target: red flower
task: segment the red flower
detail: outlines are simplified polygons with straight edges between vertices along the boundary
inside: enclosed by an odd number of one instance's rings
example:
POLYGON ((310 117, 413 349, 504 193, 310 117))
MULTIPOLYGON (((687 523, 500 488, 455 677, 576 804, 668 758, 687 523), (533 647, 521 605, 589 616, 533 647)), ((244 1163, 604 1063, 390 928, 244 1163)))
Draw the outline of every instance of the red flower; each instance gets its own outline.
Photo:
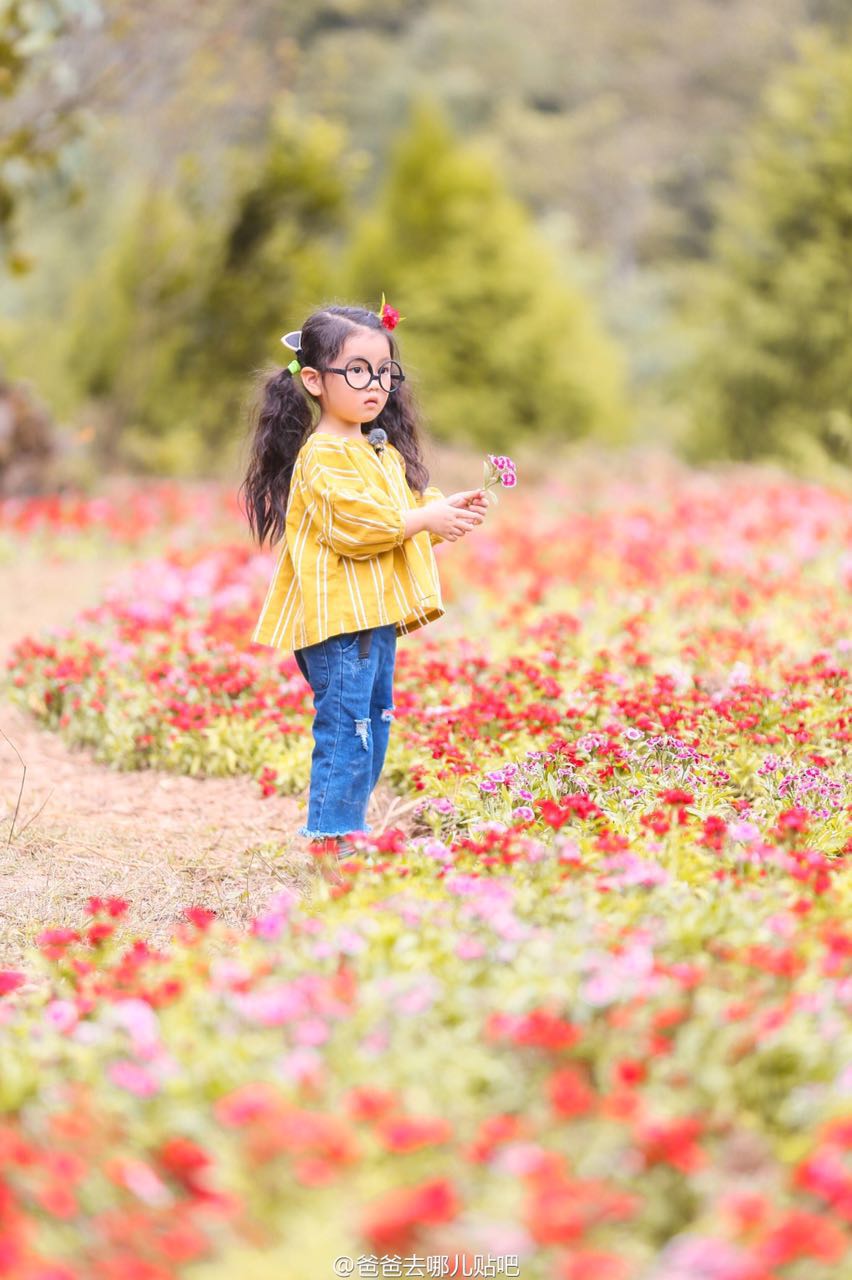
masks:
POLYGON ((353 1088, 346 1097, 346 1105, 350 1115, 355 1119, 367 1121, 375 1120, 393 1111, 399 1104, 395 1093, 372 1086, 366 1085, 353 1088))
POLYGON ((780 813, 776 824, 769 833, 776 839, 788 846, 796 844, 796 838, 808 830, 810 823, 810 815, 807 809, 802 806, 795 806, 780 813))
POLYGON ((680 789, 671 789, 663 792, 661 798, 665 804, 678 806, 690 804, 694 803, 694 794, 680 789))
POLYGON ((846 1252, 847 1240, 841 1229, 831 1221, 816 1214, 802 1210, 790 1210, 760 1245, 760 1257, 768 1266, 777 1267, 802 1258, 815 1258, 827 1262, 838 1262, 846 1252))
POLYGON ((491 1040, 506 1037, 518 1045, 527 1045, 545 1049, 554 1052, 572 1047, 582 1036, 580 1028, 545 1009, 536 1009, 525 1015, 514 1015, 502 1013, 491 1013, 486 1021, 484 1032, 486 1038, 491 1040))
POLYGON ((735 1230, 742 1233, 753 1231, 765 1223, 771 1211, 767 1199, 759 1193, 746 1191, 739 1192, 735 1191, 724 1196, 720 1202, 720 1208, 730 1219, 735 1230))
POLYGON ((698 839, 698 843, 719 852, 723 846, 727 831, 727 825, 724 819, 716 815, 710 814, 704 820, 702 834, 698 839))
POLYGON ((125 913, 128 909, 129 904, 124 899, 117 897, 111 897, 105 900, 97 896, 93 896, 88 899, 84 909, 87 914, 94 915, 100 914, 105 912, 115 918, 125 913))
POLYGON ((401 318, 400 314, 397 310, 385 303, 382 308, 380 315, 381 322, 384 328, 388 330, 393 330, 399 322, 401 318))
POLYGON ((202 931, 205 931, 216 917, 216 912, 209 909, 198 906, 193 906, 184 909, 183 913, 186 919, 202 931))
POLYGON ((524 1124, 520 1117, 512 1114, 500 1113, 484 1118, 473 1140, 463 1152, 465 1158, 479 1164, 490 1159, 497 1145, 521 1137, 524 1132, 524 1124))
POLYGON ((282 1104, 279 1093, 270 1083, 260 1081, 248 1083, 237 1087, 228 1094, 218 1099, 214 1105, 214 1112, 219 1122, 232 1127, 239 1127, 258 1119, 266 1119, 277 1112, 282 1104))
POLYGON ((211 1244, 205 1235, 193 1223, 186 1221, 178 1221, 172 1223, 160 1233, 158 1240, 159 1246, 164 1256, 174 1262, 188 1262, 208 1254, 211 1249, 211 1244))
POLYGON ((361 1232, 374 1251, 393 1249, 398 1250, 407 1249, 414 1241, 418 1226, 452 1221, 462 1208, 455 1189, 447 1179, 434 1179, 415 1187, 405 1187, 392 1190, 371 1205, 361 1223, 361 1232))
POLYGON ((626 1280, 630 1272, 630 1264, 616 1254, 587 1250, 572 1252, 563 1264, 559 1274, 565 1280, 626 1280))
POLYGON ((23 984, 26 980, 26 975, 20 971, 4 970, 0 970, 0 996, 5 995, 15 990, 23 984))
POLYGON ((582 794, 562 796, 562 804, 547 799, 537 802, 543 822, 554 828, 559 828, 569 821, 575 815, 581 820, 588 818, 596 818, 602 816, 602 812, 598 806, 586 796, 582 794))
POLYGON ((294 1177, 304 1186, 323 1186, 335 1180, 338 1176, 340 1171, 336 1164, 320 1156, 313 1156, 309 1155, 293 1161, 292 1169, 294 1177))
POLYGON ((684 1172, 690 1172, 706 1163, 706 1153, 695 1143, 703 1128, 701 1121, 694 1117, 685 1117, 677 1119, 641 1125, 636 1140, 645 1157, 647 1165, 665 1163, 684 1172))
POLYGON ((86 934, 88 941, 94 945, 97 945, 112 935, 115 927, 105 922, 96 922, 90 926, 86 934))
POLYGON ((595 1104, 595 1094, 589 1086, 585 1077, 579 1069, 573 1066, 568 1066, 555 1072, 550 1078, 548 1085, 549 1098, 553 1107, 560 1115, 568 1118, 587 1113, 595 1104))
POLYGON ((78 1213, 78 1204, 72 1189, 60 1183, 52 1182, 47 1185, 38 1189, 34 1193, 34 1197, 43 1209, 51 1216, 65 1220, 72 1218, 78 1213))
POLYGON ((572 1245, 582 1239, 588 1229, 598 1223, 632 1218, 640 1205, 637 1196, 616 1190, 600 1180, 573 1180, 563 1174, 552 1174, 537 1178, 527 1211, 526 1224, 533 1237, 541 1244, 559 1244, 572 1245))
POLYGON ((624 1085, 630 1086, 638 1083, 645 1079, 646 1073, 645 1063, 635 1059, 622 1059, 615 1064, 615 1073, 619 1082, 624 1085))
POLYGON ((75 930, 68 928, 48 928, 40 933, 36 938, 36 944, 48 959, 60 959, 67 945, 72 942, 80 940, 80 934, 75 930))
POLYGON ((403 1116, 390 1116, 380 1121, 376 1130, 378 1138, 388 1150, 395 1152, 414 1150, 426 1145, 434 1145, 450 1141, 453 1135, 453 1128, 446 1120, 439 1118, 432 1119, 403 1116))
POLYGON ((194 1190, 198 1184, 198 1177, 212 1162, 210 1156, 195 1141, 176 1134, 164 1142, 157 1153, 159 1162, 166 1171, 190 1190, 194 1190))

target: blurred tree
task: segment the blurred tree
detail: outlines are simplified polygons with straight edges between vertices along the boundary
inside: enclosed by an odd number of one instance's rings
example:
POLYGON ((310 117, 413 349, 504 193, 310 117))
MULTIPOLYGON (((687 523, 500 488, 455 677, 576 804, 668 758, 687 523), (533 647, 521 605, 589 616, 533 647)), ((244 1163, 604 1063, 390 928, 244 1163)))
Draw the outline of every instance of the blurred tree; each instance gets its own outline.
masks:
POLYGON ((684 384, 694 408, 693 450, 700 454, 725 454, 746 459, 771 454, 806 463, 825 457, 852 463, 852 138, 852 44, 837 45, 827 34, 807 33, 799 41, 800 61, 779 74, 767 93, 764 108, 739 156, 732 189, 721 202, 713 265, 699 280, 693 313, 704 330, 699 355, 684 384))
POLYGON ((206 443, 214 450, 233 439, 250 392, 249 376, 269 359, 281 365, 287 352, 280 342, 280 335, 301 325, 303 317, 323 301, 332 285, 331 253, 339 247, 347 224, 349 191, 365 157, 349 144, 344 129, 320 119, 297 119, 286 105, 273 116, 265 160, 252 166, 207 276, 208 282, 196 318, 193 345, 184 362, 186 375, 197 389, 197 420, 206 443))
POLYGON ((617 437, 624 421, 621 355, 594 318, 591 305, 560 269, 539 239, 525 211, 507 192, 488 155, 456 141, 440 111, 420 104, 393 151, 391 165, 375 211, 365 216, 351 246, 347 274, 353 295, 376 307, 382 291, 409 319, 402 333, 407 365, 416 376, 437 436, 475 441, 493 452, 508 451, 519 433, 562 439, 592 433, 617 437))
POLYGON ((217 247, 212 227, 197 223, 183 198, 149 184, 127 197, 119 214, 114 219, 101 254, 71 296, 67 309, 65 355, 69 377, 91 420, 98 423, 96 452, 102 466, 131 462, 156 470, 179 470, 179 461, 198 464, 200 449, 194 426, 194 390, 181 380, 179 370, 183 354, 191 346, 209 258, 217 247))
POLYGON ((707 185, 726 171, 734 142, 771 70, 792 55, 792 33, 805 23, 830 22, 840 30, 852 19, 852 0, 682 0, 674 7, 666 0, 595 0, 561 0, 471 0, 459 7, 428 0, 324 0, 306 8, 290 0, 185 0, 179 7, 162 0, 101 0, 107 19, 100 30, 63 39, 63 59, 86 90, 86 102, 97 114, 122 120, 133 145, 131 164, 167 183, 188 150, 209 162, 212 183, 221 147, 259 145, 265 133, 269 99, 284 88, 294 92, 302 109, 340 120, 371 156, 383 156, 412 97, 426 93, 441 103, 462 136, 497 138, 511 191, 538 215, 569 208, 586 243, 610 248, 619 280, 651 261, 704 255, 713 220, 707 185))
POLYGON ((350 20, 314 27, 293 70, 293 91, 315 108, 340 115, 374 155, 384 154, 411 100, 422 94, 436 99, 465 140, 496 139, 510 190, 540 218, 555 210, 569 210, 585 245, 605 246, 611 253, 614 289, 652 262, 705 256, 712 221, 711 182, 726 173, 735 140, 751 115, 763 84, 776 66, 792 55, 792 32, 811 21, 832 21, 841 29, 852 17, 852 0, 654 0, 559 0, 471 0, 455 6, 427 1, 401 11, 392 35, 366 19, 364 0, 344 0, 350 20))
MULTIPOLYGON (((465 141, 486 140, 507 188, 530 211, 561 269, 582 276, 631 360, 631 411, 643 404, 643 426, 660 432, 664 419, 656 389, 680 356, 687 333, 677 319, 676 303, 691 283, 678 267, 706 258, 714 224, 713 185, 728 172, 732 153, 769 73, 792 56, 794 32, 803 24, 825 21, 841 34, 852 16, 852 0, 637 0, 628 6, 621 0, 473 0, 456 7, 439 0, 321 0, 309 7, 287 0, 183 0, 99 0, 101 25, 70 24, 20 71, 6 71, 18 87, 2 102, 6 132, 40 121, 58 134, 63 105, 84 108, 93 127, 61 155, 86 197, 68 209, 57 183, 27 184, 17 160, 12 168, 20 264, 34 258, 38 269, 0 284, 0 354, 9 373, 29 378, 60 418, 74 407, 56 323, 119 222, 119 207, 129 189, 179 192, 186 167, 194 173, 193 220, 218 226, 252 179, 244 172, 235 190, 232 155, 256 164, 265 147, 270 104, 285 88, 302 113, 341 123, 359 151, 373 158, 374 172, 365 167, 353 200, 369 208, 378 172, 411 101, 424 94, 436 99, 465 141)), ((0 0, 4 39, 10 15, 74 12, 74 0, 0 0)), ((219 304, 203 262, 213 329, 219 304)), ((211 247, 211 262, 222 266, 226 232, 211 247)), ((186 364, 201 364, 201 333, 186 364)), ((217 408, 213 401, 202 416, 212 423, 217 408)), ((11 58, 6 38, 0 67, 11 58)))
MULTIPOLYGON (((75 137, 81 125, 80 106, 74 72, 69 62, 53 53, 57 41, 75 27, 91 27, 101 20, 101 10, 97 0, 40 0, 40 4, 21 0, 0 0, 0 99, 8 100, 0 140, 0 243, 8 268, 15 273, 29 269, 30 259, 15 247, 14 217, 22 195, 30 188, 37 176, 62 174, 69 142, 75 137)), ((69 193, 74 199, 80 192, 69 173, 62 175, 69 180, 69 193)))
POLYGON ((238 194, 219 223, 198 218, 191 190, 173 194, 148 188, 131 207, 94 270, 74 296, 69 317, 68 364, 83 397, 100 410, 102 463, 130 463, 152 471, 184 471, 212 466, 222 447, 238 433, 250 372, 267 358, 281 362, 280 334, 293 328, 329 287, 328 249, 343 222, 350 161, 344 159, 345 134, 322 120, 295 121, 285 109, 273 114, 266 156, 259 164, 239 160, 238 194))

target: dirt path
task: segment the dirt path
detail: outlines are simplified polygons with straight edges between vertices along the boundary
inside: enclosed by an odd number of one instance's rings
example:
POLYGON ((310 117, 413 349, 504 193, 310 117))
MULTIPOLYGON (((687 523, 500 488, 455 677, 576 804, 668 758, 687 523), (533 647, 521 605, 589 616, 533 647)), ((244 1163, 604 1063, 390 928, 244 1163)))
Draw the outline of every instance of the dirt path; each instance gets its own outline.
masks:
MULTIPOLYGON (((89 751, 72 749, 0 694, 0 965, 15 962, 24 943, 48 923, 79 926, 88 896, 122 895, 132 902, 128 923, 154 943, 166 942, 183 907, 197 903, 215 909, 224 920, 246 922, 272 890, 286 884, 310 896, 318 882, 306 841, 294 833, 305 817, 307 796, 263 798, 250 778, 196 779, 157 771, 119 772, 93 760, 89 751)), ((99 562, 38 565, 0 564, 0 599, 15 605, 0 612, 0 659, 4 666, 11 644, 19 637, 69 622, 79 610, 94 604, 120 563, 99 562)), ((367 818, 374 827, 406 824, 391 816, 400 807, 389 787, 379 783, 367 818)))

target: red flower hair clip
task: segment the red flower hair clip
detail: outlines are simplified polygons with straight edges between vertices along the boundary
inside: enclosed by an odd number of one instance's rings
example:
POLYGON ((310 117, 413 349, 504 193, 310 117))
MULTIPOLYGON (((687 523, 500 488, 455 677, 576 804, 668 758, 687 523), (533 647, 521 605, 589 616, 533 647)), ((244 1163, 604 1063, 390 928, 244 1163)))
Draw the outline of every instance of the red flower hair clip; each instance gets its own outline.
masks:
POLYGON ((386 302, 384 293, 383 293, 380 307, 378 310, 378 316, 383 327, 387 330, 393 330, 400 321, 404 319, 397 310, 392 307, 386 302))

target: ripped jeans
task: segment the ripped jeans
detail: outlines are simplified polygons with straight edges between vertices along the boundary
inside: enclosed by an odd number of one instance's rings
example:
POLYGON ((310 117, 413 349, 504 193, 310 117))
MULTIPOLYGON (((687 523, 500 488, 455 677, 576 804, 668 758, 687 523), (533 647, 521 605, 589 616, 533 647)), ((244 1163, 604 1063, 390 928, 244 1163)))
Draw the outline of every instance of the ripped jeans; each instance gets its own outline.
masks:
POLYGON ((395 623, 360 632, 338 634, 295 651, 295 660, 314 694, 313 746, 307 824, 297 830, 299 835, 314 839, 373 830, 366 822, 367 804, 384 765, 393 714, 393 682, 397 640, 395 623))

